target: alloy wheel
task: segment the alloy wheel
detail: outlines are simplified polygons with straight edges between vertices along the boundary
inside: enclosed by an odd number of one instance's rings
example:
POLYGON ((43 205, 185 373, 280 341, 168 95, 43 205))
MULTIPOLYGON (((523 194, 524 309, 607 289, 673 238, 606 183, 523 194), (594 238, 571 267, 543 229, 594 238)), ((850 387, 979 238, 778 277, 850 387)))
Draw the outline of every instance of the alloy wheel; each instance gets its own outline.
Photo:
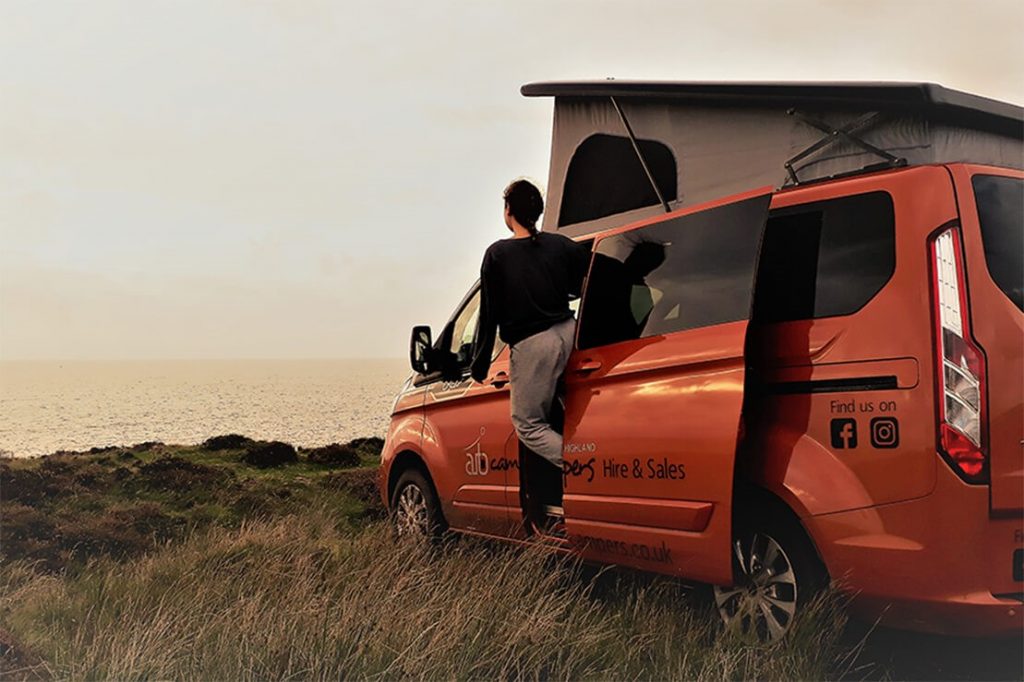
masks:
POLYGON ((734 543, 735 558, 740 569, 735 586, 726 588, 714 586, 715 602, 721 616, 727 627, 737 627, 741 632, 754 634, 762 641, 777 641, 782 638, 791 626, 797 605, 797 578, 788 555, 774 538, 765 534, 755 533, 742 541, 738 538, 734 543))
POLYGON ((430 516, 426 498, 419 486, 411 482, 402 489, 395 512, 395 523, 399 537, 427 537, 430 532, 430 516))

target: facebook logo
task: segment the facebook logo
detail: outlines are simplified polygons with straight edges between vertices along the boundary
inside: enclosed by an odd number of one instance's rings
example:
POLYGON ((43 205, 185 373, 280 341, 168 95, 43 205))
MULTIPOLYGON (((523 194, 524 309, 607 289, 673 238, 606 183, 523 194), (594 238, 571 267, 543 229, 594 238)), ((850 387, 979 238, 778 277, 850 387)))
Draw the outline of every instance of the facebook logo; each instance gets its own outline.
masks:
POLYGON ((852 419, 832 419, 830 424, 831 438, 831 444, 834 449, 852 449, 857 447, 857 427, 856 420, 852 419))

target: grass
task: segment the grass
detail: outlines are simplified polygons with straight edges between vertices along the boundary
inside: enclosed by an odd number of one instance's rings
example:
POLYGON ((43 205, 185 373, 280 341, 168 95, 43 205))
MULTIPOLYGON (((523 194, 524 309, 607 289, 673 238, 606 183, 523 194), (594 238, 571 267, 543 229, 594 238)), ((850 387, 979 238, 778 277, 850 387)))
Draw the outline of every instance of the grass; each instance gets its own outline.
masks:
MULTIPOLYGON (((850 639, 839 597, 828 593, 805 614, 782 643, 766 647, 723 629, 700 595, 676 581, 585 566, 534 547, 510 547, 464 539, 436 548, 396 541, 387 528, 374 482, 380 439, 299 452, 237 437, 194 447, 150 444, 59 454, 33 460, 0 460, 0 678, 7 679, 495 679, 778 679, 955 677, 989 670, 989 677, 1019 677, 1016 663, 985 668, 970 662, 958 668, 918 666, 917 659, 936 660, 936 646, 956 652, 947 642, 912 641, 921 653, 907 667, 895 655, 910 639, 896 638, 864 660, 860 635, 850 639), (267 467, 246 463, 254 450, 263 465, 269 452, 295 461, 267 467)), ((1007 661, 1016 651, 991 650, 984 660, 1007 661)))
POLYGON ((689 595, 678 583, 656 580, 636 582, 620 575, 591 575, 577 564, 541 552, 460 542, 439 553, 413 543, 397 544, 379 521, 357 531, 340 522, 334 509, 322 505, 299 515, 245 522, 236 529, 214 528, 125 564, 106 558, 90 562, 73 576, 44 575, 17 561, 4 571, 0 615, 11 631, 45 662, 44 673, 69 679, 396 679, 818 679, 835 673, 841 616, 823 607, 783 644, 768 649, 719 631, 709 613, 689 606, 689 595))
POLYGON ((252 448, 262 445, 252 442, 233 449, 212 449, 202 446, 172 446, 148 443, 129 447, 97 448, 85 453, 59 453, 39 459, 0 459, 0 557, 33 561, 41 571, 60 572, 101 556, 129 559, 207 527, 237 527, 246 519, 280 516, 301 511, 316 503, 330 506, 351 525, 383 512, 373 487, 373 471, 366 466, 378 460, 380 439, 350 449, 354 458, 344 460, 357 468, 320 464, 309 460, 309 451, 299 451, 296 463, 260 468, 243 461, 252 448))
POLYGON ((0 462, 0 596, 0 672, 5 678, 130 679, 317 679, 347 677, 371 679, 629 679, 816 678, 834 674, 845 661, 839 641, 843 615, 826 599, 782 645, 766 648, 719 629, 715 617, 678 582, 594 570, 535 548, 505 547, 471 541, 449 542, 441 550, 412 543, 396 543, 385 524, 373 481, 380 442, 362 440, 317 451, 299 450, 232 437, 196 446, 139 445, 0 462), (293 462, 272 466, 251 466, 253 451, 277 453, 293 462))

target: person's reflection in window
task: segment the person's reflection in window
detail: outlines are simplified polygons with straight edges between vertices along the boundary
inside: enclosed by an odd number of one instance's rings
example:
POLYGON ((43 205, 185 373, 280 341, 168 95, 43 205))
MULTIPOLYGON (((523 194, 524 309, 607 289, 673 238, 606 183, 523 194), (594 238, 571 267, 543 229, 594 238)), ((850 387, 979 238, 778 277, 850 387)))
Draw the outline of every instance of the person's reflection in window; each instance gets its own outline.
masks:
POLYGON ((640 336, 657 301, 663 293, 649 286, 646 281, 646 277, 660 266, 665 260, 665 247, 660 243, 649 241, 642 241, 636 244, 623 263, 626 271, 631 279, 630 309, 637 326, 637 332, 636 339, 640 336))
POLYGON ((659 242, 641 241, 632 246, 625 258, 621 260, 599 252, 595 254, 583 315, 584 323, 582 347, 592 347, 632 339, 640 338, 656 302, 662 294, 646 284, 646 277, 660 266, 665 260, 665 246, 659 242))

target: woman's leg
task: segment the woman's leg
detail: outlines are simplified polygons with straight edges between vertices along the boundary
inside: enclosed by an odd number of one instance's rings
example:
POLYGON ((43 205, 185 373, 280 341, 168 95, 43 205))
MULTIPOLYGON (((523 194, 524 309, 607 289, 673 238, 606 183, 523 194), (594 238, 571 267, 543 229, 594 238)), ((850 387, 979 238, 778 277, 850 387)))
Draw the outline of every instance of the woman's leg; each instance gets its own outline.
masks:
POLYGON ((511 347, 510 367, 511 413, 512 421, 520 441, 531 450, 561 469, 562 465, 562 436, 552 428, 549 419, 557 383, 564 370, 572 342, 572 336, 575 320, 569 319, 517 343, 511 347))

